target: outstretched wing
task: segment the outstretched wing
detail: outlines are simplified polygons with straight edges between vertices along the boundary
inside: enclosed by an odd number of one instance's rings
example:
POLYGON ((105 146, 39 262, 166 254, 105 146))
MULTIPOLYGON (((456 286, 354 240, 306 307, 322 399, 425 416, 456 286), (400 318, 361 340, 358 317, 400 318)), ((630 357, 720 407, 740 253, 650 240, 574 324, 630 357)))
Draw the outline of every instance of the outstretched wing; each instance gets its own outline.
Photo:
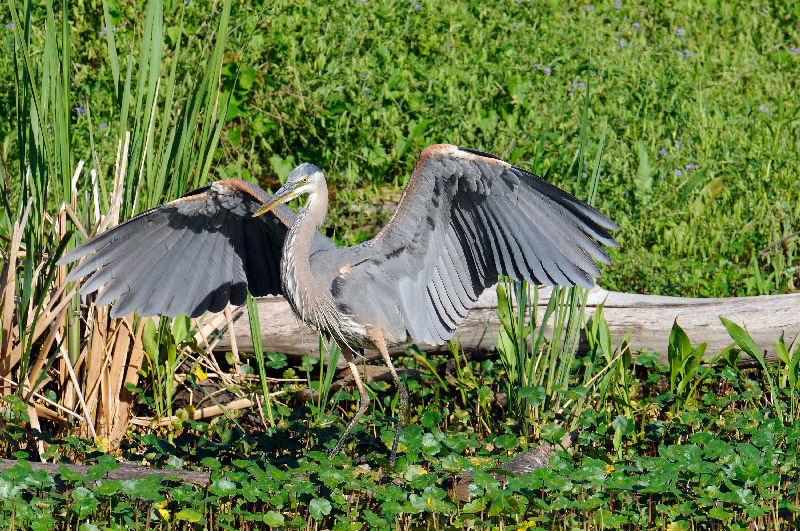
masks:
MULTIPOLYGON (((66 280, 73 281, 91 274, 81 289, 86 294, 101 290, 96 303, 102 305, 118 299, 111 312, 112 317, 120 317, 137 310, 140 315, 199 316, 206 310, 221 311, 228 302, 239 305, 245 302, 248 289, 254 296, 275 295, 281 293, 280 260, 284 237, 296 217, 286 206, 279 206, 268 214, 253 219, 252 214, 272 196, 253 184, 237 179, 226 179, 193 191, 179 199, 144 212, 122 224, 86 242, 63 257, 58 264, 72 263, 88 253, 95 252, 71 271, 66 280)), ((336 248, 332 241, 318 233, 312 246, 317 249, 336 248)))
POLYGON ((369 244, 375 251, 372 255, 385 275, 398 283, 400 306, 409 334, 416 340, 438 345, 449 339, 483 290, 497 281, 498 273, 539 285, 578 285, 589 287, 600 273, 595 261, 610 263, 601 244, 617 248, 617 243, 608 231, 619 229, 610 219, 595 209, 537 176, 486 153, 450 145, 433 145, 423 151, 396 211, 387 224, 369 244))

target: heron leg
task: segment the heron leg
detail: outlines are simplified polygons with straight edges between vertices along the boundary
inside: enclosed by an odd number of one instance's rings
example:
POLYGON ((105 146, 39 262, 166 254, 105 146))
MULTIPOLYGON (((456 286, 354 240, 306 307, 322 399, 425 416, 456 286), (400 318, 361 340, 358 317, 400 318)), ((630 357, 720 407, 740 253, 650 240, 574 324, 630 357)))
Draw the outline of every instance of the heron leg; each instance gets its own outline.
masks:
POLYGON ((390 464, 394 466, 396 458, 396 453, 403 423, 407 415, 409 395, 406 388, 400 379, 393 365, 382 333, 378 330, 374 330, 367 333, 367 335, 372 341, 379 351, 388 367, 396 385, 398 387, 399 399, 401 407, 401 413, 396 422, 396 430, 391 452, 390 457, 390 464))
POLYGON ((345 357, 356 384, 359 394, 359 405, 357 411, 340 437, 334 448, 328 454, 330 458, 339 451, 347 437, 359 419, 368 408, 370 401, 369 395, 366 392, 357 367, 355 361, 354 351, 347 346, 341 344, 337 341, 341 351, 345 357))

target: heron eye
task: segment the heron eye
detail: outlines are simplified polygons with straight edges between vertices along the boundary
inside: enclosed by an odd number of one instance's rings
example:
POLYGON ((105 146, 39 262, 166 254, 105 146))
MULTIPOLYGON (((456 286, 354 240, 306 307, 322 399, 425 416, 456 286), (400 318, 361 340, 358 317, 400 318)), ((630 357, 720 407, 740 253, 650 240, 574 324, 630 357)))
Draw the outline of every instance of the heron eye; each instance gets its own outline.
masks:
POLYGON ((304 177, 302 180, 303 184, 304 183, 308 182, 308 177, 304 177))

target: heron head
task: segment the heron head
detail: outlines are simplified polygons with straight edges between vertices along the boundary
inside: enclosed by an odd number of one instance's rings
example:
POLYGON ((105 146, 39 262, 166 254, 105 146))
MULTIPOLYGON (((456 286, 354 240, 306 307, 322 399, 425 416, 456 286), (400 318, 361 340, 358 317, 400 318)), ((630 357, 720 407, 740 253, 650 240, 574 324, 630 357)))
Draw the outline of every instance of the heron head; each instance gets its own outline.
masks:
POLYGON ((311 193, 318 189, 320 182, 324 184, 324 176, 320 168, 307 162, 300 165, 290 172, 285 183, 274 195, 272 201, 266 203, 259 208, 254 215, 255 218, 269 211, 275 207, 305 193, 311 193))

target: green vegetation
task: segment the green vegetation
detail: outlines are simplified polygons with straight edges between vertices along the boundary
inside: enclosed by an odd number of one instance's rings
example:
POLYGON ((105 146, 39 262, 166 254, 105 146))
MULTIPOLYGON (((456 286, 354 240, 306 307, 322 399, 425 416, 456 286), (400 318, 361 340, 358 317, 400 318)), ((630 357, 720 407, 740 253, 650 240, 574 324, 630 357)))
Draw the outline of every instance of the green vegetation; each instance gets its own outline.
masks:
MULTIPOLYGON (((530 420, 525 411, 492 399, 508 375, 490 360, 464 363, 465 383, 448 384, 410 356, 406 368, 421 370, 422 378, 407 380, 412 398, 410 425, 403 430, 396 469, 387 469, 394 426, 378 420, 393 411, 393 393, 383 381, 369 384, 377 405, 355 430, 354 443, 330 460, 322 450, 336 443, 342 422, 325 404, 276 408, 280 420, 275 428, 243 429, 239 423, 183 421, 174 437, 133 433, 124 443, 120 452, 125 459, 165 468, 209 468, 213 475, 209 487, 159 484, 158 479, 95 482, 108 470, 117 468, 115 459, 86 439, 46 437, 48 458, 86 460, 94 465, 87 476, 63 471, 58 485, 48 473, 32 471, 22 463, 0 474, 0 525, 24 529, 128 529, 265 529, 269 527, 346 529, 387 528, 487 528, 518 525, 520 529, 584 528, 599 529, 751 529, 753 521, 770 529, 795 529, 799 504, 800 404, 788 382, 798 376, 796 344, 787 350, 795 361, 768 368, 768 373, 744 373, 736 368, 737 348, 690 379, 689 393, 665 390, 679 370, 676 364, 660 365, 655 353, 618 357, 605 367, 603 320, 596 322, 597 347, 576 361, 571 379, 581 378, 589 366, 609 368, 588 387, 577 385, 568 392, 591 403, 570 420, 580 432, 576 452, 557 451, 548 468, 503 480, 490 475, 500 463, 533 447, 534 438, 522 434, 530 420), (470 501, 458 502, 452 497, 452 477, 475 468, 470 501)), ((12 395, 5 416, 8 427, 3 453, 30 459, 33 433, 23 428, 28 421, 25 405, 12 395)), ((564 416, 551 411, 536 423, 540 442, 561 440, 564 416)), ((694 348, 676 324, 670 351, 684 356, 694 348)), ((331 404, 351 403, 354 397, 340 390, 331 404)), ((424 360, 441 370, 448 362, 441 357, 424 360)), ((545 395, 543 386, 536 386, 528 395, 545 395)), ((286 368, 286 360, 272 364, 277 370, 286 368)), ((746 333, 739 346, 746 351, 746 333)))
MULTIPOLYGON (((422 148, 436 142, 459 144, 493 152, 591 200, 621 226, 620 247, 600 282, 606 289, 688 296, 720 296, 782 293, 797 288, 800 146, 799 5, 712 2, 573 4, 343 0, 328 3, 279 1, 265 4, 90 0, 81 3, 8 0, 0 8, 0 178, 0 253, 0 391, 6 404, 0 455, 22 459, 97 463, 87 477, 64 470, 59 480, 21 465, 0 473, 0 525, 12 529, 193 529, 425 527, 700 529, 797 529, 800 353, 797 342, 776 341, 780 363, 743 371, 735 365, 741 351, 760 359, 747 331, 725 320, 733 345, 703 363, 704 345, 674 325, 668 353, 631 353, 625 342, 613 346, 601 310, 584 328, 590 352, 575 351, 584 301, 582 290, 564 290, 550 309, 562 333, 548 342, 530 322, 528 290, 510 283, 500 295, 503 326, 497 359, 474 360, 453 344, 451 357, 429 356, 413 347, 397 364, 407 370, 412 403, 395 470, 387 469, 393 424, 381 422, 397 412, 394 390, 382 380, 370 383, 371 408, 342 454, 326 459, 356 396, 334 386, 334 369, 308 356, 300 368, 257 344, 255 359, 205 355, 215 338, 204 337, 190 319, 113 320, 65 280, 56 258, 95 231, 216 178, 241 177, 274 189, 298 161, 311 160, 326 170, 332 195, 328 234, 344 245, 368 239, 390 212, 422 148), (208 488, 145 480, 95 482, 117 457, 161 467, 211 469, 208 488), (579 429, 579 442, 531 475, 497 480, 494 467, 545 441, 556 442, 570 429, 579 429), (254 415, 226 409, 224 417, 199 421, 181 393, 198 392, 212 369, 227 397, 255 400, 254 415), (459 502, 451 494, 452 477, 476 468, 471 501, 459 502), (126 430, 129 409, 146 420, 126 430)), ((203 406, 224 403, 212 396, 203 406)))

